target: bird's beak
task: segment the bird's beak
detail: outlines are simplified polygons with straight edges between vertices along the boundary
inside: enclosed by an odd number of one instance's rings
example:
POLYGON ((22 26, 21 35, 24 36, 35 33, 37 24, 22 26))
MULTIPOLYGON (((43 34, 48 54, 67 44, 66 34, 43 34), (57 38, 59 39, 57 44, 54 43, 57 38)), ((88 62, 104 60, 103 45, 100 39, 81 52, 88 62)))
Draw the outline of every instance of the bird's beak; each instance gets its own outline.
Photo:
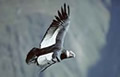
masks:
POLYGON ((26 62, 29 66, 30 63, 26 58, 26 62))
POLYGON ((31 63, 31 59, 30 61, 27 57, 26 60, 26 62, 29 66, 31 63))
POLYGON ((29 65, 33 63, 34 63, 36 62, 29 61, 25 62, 29 65))
POLYGON ((75 57, 75 53, 71 51, 70 52, 70 58, 74 58, 75 57))
POLYGON ((30 61, 26 63, 29 65, 32 64, 30 61))

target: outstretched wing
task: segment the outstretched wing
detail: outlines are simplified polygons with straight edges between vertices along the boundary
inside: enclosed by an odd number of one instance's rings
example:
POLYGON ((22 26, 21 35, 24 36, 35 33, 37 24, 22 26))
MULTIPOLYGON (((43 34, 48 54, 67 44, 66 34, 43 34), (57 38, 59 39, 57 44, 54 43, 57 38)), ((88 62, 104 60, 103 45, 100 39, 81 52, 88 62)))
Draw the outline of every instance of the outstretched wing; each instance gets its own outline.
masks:
POLYGON ((65 28, 67 28, 69 24, 69 20, 70 12, 69 6, 66 6, 66 4, 64 4, 64 7, 61 7, 61 13, 58 9, 58 16, 55 16, 56 20, 55 18, 46 32, 41 42, 40 43, 40 48, 44 48, 54 45, 54 44, 62 46, 63 40, 67 29, 65 28))
POLYGON ((47 64, 43 66, 39 66, 40 68, 40 70, 38 71, 43 72, 44 71, 49 67, 54 64, 56 63, 50 63, 52 64, 47 64))

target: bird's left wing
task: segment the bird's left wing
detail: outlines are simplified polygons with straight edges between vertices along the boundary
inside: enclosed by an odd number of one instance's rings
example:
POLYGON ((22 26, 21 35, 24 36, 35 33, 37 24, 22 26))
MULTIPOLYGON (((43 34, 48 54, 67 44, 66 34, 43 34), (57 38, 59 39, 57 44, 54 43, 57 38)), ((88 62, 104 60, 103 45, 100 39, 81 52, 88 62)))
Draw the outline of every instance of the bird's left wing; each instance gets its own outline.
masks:
POLYGON ((55 16, 56 19, 54 19, 50 26, 47 30, 41 42, 40 43, 40 48, 45 48, 51 46, 55 44, 57 44, 61 45, 63 39, 66 31, 66 27, 67 28, 69 24, 69 20, 70 10, 68 5, 67 8, 65 3, 63 8, 62 6, 61 9, 61 13, 58 9, 58 16, 55 16))
POLYGON ((49 67, 54 64, 56 63, 54 62, 52 62, 52 61, 44 65, 37 65, 40 67, 39 71, 42 72, 44 71, 49 67))

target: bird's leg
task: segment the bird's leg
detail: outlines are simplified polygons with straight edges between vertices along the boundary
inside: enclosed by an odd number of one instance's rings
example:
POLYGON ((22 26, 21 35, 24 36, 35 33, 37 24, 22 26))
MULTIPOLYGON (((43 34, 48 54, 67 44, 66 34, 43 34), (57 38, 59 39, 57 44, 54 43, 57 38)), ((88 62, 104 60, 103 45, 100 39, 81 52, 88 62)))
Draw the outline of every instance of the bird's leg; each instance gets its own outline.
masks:
POLYGON ((53 56, 52 61, 56 63, 57 61, 56 56, 57 58, 57 52, 55 51, 52 56, 52 58, 53 56))
POLYGON ((59 58, 58 57, 58 51, 56 51, 54 52, 52 57, 53 57, 52 61, 56 63, 56 62, 60 62, 59 58))

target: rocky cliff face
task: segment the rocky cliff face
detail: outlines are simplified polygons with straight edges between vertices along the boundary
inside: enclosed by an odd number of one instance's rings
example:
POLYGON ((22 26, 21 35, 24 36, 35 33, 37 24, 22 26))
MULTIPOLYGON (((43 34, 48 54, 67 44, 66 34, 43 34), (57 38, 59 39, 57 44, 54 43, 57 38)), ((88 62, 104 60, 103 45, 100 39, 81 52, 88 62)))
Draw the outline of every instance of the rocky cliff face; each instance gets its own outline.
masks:
MULTIPOLYGON (((13 77, 62 77, 97 77, 101 76, 98 74, 104 74, 100 77, 107 77, 110 70, 108 70, 104 71, 104 63, 107 65, 117 59, 116 56, 111 57, 112 61, 107 61, 111 58, 106 57, 102 58, 104 54, 109 54, 109 52, 105 52, 106 45, 110 45, 109 44, 106 38, 110 38, 111 33, 108 32, 112 31, 110 26, 114 27, 111 24, 112 20, 110 19, 112 10, 109 10, 109 7, 113 7, 112 6, 109 0, 101 1, 103 0, 74 0, 76 1, 70 0, 61 1, 59 0, 50 0, 52 1, 44 0, 0 0, 0 76, 3 77, 8 77, 6 76, 13 77), (65 2, 70 5, 71 11, 71 22, 70 27, 65 39, 65 43, 64 45, 66 49, 74 51, 76 54, 76 58, 67 60, 62 61, 64 62, 58 63, 56 64, 47 69, 44 73, 40 74, 39 71, 39 67, 38 67, 34 65, 27 65, 25 62, 26 55, 32 47, 39 47, 39 43, 50 24, 54 16, 63 4, 65 2), (100 70, 99 66, 100 66, 102 70, 100 70), (101 71, 96 71, 98 69, 101 71), (105 60, 103 59, 106 58, 105 60)), ((119 68, 118 70, 119 65, 118 60, 114 64, 109 66, 106 69, 110 68, 112 66, 111 70, 114 69, 114 65, 116 69, 114 75, 110 77, 115 77, 116 73, 118 75, 119 68)), ((113 52, 111 50, 111 56, 116 54, 119 49, 119 48, 113 52)), ((115 27, 114 32, 115 30, 119 31, 115 27)), ((111 46, 108 46, 108 49, 111 48, 111 46)), ((118 47, 118 44, 115 46, 113 47, 118 47)), ((117 41, 119 39, 116 39, 116 43, 117 41)))

